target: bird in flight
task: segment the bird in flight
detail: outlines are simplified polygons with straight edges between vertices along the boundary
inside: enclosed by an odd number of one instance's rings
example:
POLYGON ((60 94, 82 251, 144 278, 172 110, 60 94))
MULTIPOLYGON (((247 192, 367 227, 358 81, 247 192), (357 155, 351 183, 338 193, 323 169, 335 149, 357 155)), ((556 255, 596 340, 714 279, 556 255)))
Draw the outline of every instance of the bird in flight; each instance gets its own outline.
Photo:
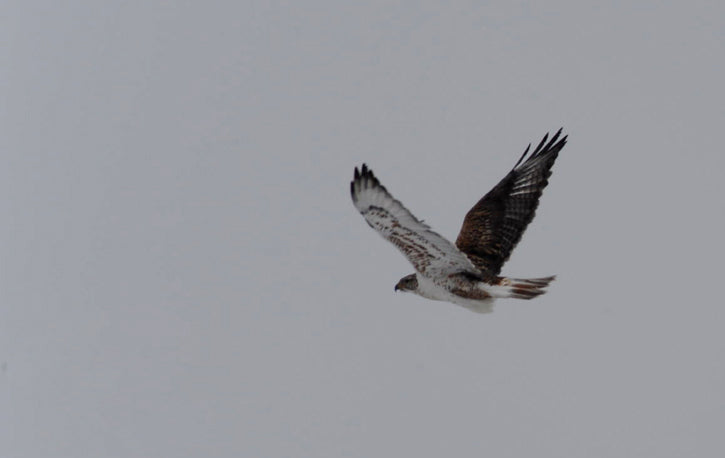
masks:
POLYGON ((555 276, 525 279, 504 277, 499 275, 502 266, 508 259, 534 216, 541 195, 548 182, 553 165, 568 136, 561 137, 560 129, 549 141, 547 133, 530 155, 530 144, 511 171, 490 191, 480 199, 466 215, 455 245, 435 232, 425 223, 418 219, 388 192, 365 164, 354 170, 354 178, 350 185, 352 201, 367 223, 383 237, 397 247, 414 267, 416 272, 402 278, 395 286, 396 291, 411 292, 432 300, 447 301, 481 313, 492 312, 494 298, 509 298, 530 299, 542 294, 555 276))

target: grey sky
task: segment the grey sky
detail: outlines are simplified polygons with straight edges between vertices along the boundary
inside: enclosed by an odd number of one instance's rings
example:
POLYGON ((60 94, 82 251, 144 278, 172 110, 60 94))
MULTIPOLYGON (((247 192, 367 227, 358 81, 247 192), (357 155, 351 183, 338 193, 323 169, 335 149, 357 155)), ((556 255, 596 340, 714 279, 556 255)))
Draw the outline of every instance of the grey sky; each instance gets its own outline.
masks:
POLYGON ((725 227, 722 130, 725 125, 725 6, 718 2, 403 2, 244 2, 80 1, 4 2, 0 8, 0 211, 0 456, 348 457, 393 456, 524 457, 720 456, 725 450, 721 433, 725 424, 725 310, 721 296, 725 227), (404 258, 368 228, 349 200, 348 186, 354 166, 366 161, 390 191, 442 235, 455 238, 465 212, 511 168, 527 144, 562 126, 570 136, 535 219, 503 272, 516 277, 559 275, 547 294, 533 301, 500 300, 493 315, 479 316, 459 307, 392 292, 397 279, 413 271, 404 258))

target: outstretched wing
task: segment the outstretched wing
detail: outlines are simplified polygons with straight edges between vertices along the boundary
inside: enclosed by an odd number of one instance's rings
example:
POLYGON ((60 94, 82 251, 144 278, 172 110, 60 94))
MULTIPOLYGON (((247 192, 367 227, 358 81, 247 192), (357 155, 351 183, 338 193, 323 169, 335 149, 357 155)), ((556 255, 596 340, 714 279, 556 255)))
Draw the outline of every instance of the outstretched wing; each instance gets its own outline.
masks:
POLYGON ((548 182, 552 167, 560 151, 566 143, 567 135, 560 139, 561 128, 547 144, 548 133, 542 140, 531 155, 524 160, 531 146, 529 146, 511 171, 467 213, 455 245, 488 277, 497 276, 534 216, 541 195, 548 182))
POLYGON ((352 199, 355 206, 370 226, 399 249, 420 274, 432 279, 458 272, 467 272, 478 274, 477 270, 468 258, 463 254, 449 241, 430 229, 428 225, 417 219, 397 200, 392 197, 364 163, 360 172, 356 167, 353 180, 350 185, 352 199))

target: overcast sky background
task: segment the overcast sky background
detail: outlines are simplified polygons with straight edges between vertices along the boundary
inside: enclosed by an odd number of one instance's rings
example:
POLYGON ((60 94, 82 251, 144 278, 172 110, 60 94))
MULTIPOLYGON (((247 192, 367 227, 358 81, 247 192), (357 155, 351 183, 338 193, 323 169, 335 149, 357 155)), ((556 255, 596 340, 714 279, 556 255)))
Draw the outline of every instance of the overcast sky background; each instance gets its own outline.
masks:
POLYGON ((725 451, 725 309, 722 298, 724 245, 725 3, 713 1, 603 2, 209 1, 47 1, 4 1, 0 9, 0 451, 2 457, 94 456, 99 457, 341 457, 401 456, 522 457, 721 456, 725 451), (532 301, 500 300, 493 314, 477 315, 457 306, 392 291, 399 278, 413 271, 403 257, 368 228, 351 204, 348 188, 354 166, 367 162, 390 191, 442 235, 455 239, 465 212, 511 168, 525 147, 563 125, 569 136, 535 219, 503 272, 516 277, 559 275, 547 294, 532 301))

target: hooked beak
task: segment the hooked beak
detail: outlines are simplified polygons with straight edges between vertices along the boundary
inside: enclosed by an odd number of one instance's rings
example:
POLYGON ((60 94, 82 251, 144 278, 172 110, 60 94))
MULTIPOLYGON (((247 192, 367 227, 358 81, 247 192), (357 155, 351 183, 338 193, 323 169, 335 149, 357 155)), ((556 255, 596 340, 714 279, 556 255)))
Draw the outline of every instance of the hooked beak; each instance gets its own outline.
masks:
POLYGON ((398 285, 396 284, 394 288, 394 292, 395 291, 397 292, 399 289, 398 285))

